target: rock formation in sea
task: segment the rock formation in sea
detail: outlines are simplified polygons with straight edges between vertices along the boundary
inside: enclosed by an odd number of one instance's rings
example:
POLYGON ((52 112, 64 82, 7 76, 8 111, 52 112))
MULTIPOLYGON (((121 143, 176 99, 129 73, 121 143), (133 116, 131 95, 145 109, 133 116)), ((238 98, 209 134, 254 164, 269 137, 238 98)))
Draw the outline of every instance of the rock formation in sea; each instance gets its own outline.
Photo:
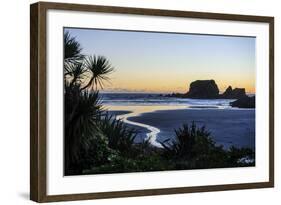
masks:
POLYGON ((199 99, 238 99, 230 104, 230 105, 234 107, 245 108, 254 108, 255 106, 255 97, 248 97, 246 94, 245 88, 236 88, 232 89, 231 85, 226 89, 224 93, 220 94, 219 95, 219 90, 217 85, 215 81, 213 80, 196 80, 191 83, 189 87, 189 91, 186 93, 173 93, 165 96, 168 97, 188 98, 199 99))
POLYGON ((242 97, 233 102, 232 102, 229 104, 233 107, 244 108, 255 108, 255 96, 251 97, 246 96, 242 97))
POLYGON ((197 80, 193 82, 190 85, 189 91, 186 93, 186 97, 189 98, 209 99, 219 98, 219 90, 217 85, 214 80, 197 80))
POLYGON ((230 85, 225 91, 224 93, 220 95, 220 98, 229 99, 237 99, 242 98, 246 96, 245 88, 238 88, 232 89, 232 88, 230 85))

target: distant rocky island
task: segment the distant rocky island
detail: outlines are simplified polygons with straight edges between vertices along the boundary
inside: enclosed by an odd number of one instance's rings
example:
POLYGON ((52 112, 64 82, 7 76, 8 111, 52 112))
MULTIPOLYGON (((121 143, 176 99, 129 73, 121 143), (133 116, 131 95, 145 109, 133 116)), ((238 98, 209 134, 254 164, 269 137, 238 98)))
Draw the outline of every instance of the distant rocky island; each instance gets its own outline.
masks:
POLYGON ((189 91, 185 93, 174 93, 166 95, 166 97, 177 97, 182 98, 203 99, 236 99, 236 101, 232 102, 230 105, 234 107, 245 108, 255 108, 255 96, 251 97, 247 96, 245 88, 236 88, 232 89, 230 85, 221 95, 219 92, 218 86, 214 80, 196 80, 191 83, 189 87, 189 91))

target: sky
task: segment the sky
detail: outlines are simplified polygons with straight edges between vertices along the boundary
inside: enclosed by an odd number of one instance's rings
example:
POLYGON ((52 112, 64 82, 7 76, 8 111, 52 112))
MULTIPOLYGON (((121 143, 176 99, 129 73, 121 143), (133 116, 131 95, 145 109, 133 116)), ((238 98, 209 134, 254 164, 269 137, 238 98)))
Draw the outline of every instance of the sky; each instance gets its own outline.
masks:
POLYGON ((110 81, 106 83, 103 91, 108 92, 139 92, 166 93, 177 92, 184 93, 188 91, 189 85, 192 81, 214 79, 222 93, 230 84, 233 88, 246 88, 246 93, 255 93, 255 37, 249 37, 224 36, 210 35, 149 32, 87 29, 69 28, 65 28, 65 31, 69 31, 71 36, 76 37, 76 39, 81 45, 83 54, 88 55, 101 55, 106 57, 115 69, 114 73, 109 75, 110 81))

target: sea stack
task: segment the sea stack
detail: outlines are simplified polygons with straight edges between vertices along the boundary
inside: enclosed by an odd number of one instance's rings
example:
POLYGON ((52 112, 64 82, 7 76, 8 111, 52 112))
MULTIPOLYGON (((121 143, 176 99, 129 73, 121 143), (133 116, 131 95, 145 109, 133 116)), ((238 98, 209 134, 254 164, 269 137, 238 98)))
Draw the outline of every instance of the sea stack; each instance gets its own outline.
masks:
POLYGON ((196 80, 190 84, 189 90, 186 94, 185 97, 189 98, 206 99, 210 99, 219 98, 219 90, 217 85, 214 80, 196 80))
POLYGON ((238 99, 246 97, 246 93, 245 88, 238 88, 232 89, 232 88, 230 85, 221 96, 221 98, 228 99, 238 99))
MULTIPOLYGON (((245 88, 236 88, 232 89, 232 87, 228 86, 224 93, 220 94, 219 95, 219 90, 217 85, 215 81, 213 80, 197 80, 190 83, 189 90, 187 93, 174 93, 166 95, 164 96, 169 97, 187 98, 200 99, 240 99, 247 100, 247 97, 245 88)), ((252 103, 250 103, 251 105, 252 107, 252 103)))

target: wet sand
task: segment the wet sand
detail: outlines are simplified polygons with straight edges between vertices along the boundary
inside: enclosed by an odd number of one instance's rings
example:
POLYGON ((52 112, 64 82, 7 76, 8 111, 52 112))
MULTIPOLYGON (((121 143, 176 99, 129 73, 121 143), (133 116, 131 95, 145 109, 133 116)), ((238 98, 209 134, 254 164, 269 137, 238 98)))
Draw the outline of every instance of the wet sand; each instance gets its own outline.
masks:
MULTIPOLYGON (((240 109, 235 110, 229 109, 179 109, 177 110, 162 110, 148 113, 144 113, 138 116, 134 117, 129 117, 128 120, 135 122, 146 124, 150 125, 159 129, 160 131, 157 136, 157 141, 163 141, 168 138, 172 139, 175 135, 173 130, 180 127, 184 123, 192 123, 193 120, 196 124, 196 125, 201 126, 205 125, 208 131, 210 131, 212 137, 217 144, 222 145, 226 148, 232 145, 239 147, 244 147, 255 148, 255 109, 246 110, 240 109)), ((140 130, 143 134, 149 132, 146 130, 140 130)))

